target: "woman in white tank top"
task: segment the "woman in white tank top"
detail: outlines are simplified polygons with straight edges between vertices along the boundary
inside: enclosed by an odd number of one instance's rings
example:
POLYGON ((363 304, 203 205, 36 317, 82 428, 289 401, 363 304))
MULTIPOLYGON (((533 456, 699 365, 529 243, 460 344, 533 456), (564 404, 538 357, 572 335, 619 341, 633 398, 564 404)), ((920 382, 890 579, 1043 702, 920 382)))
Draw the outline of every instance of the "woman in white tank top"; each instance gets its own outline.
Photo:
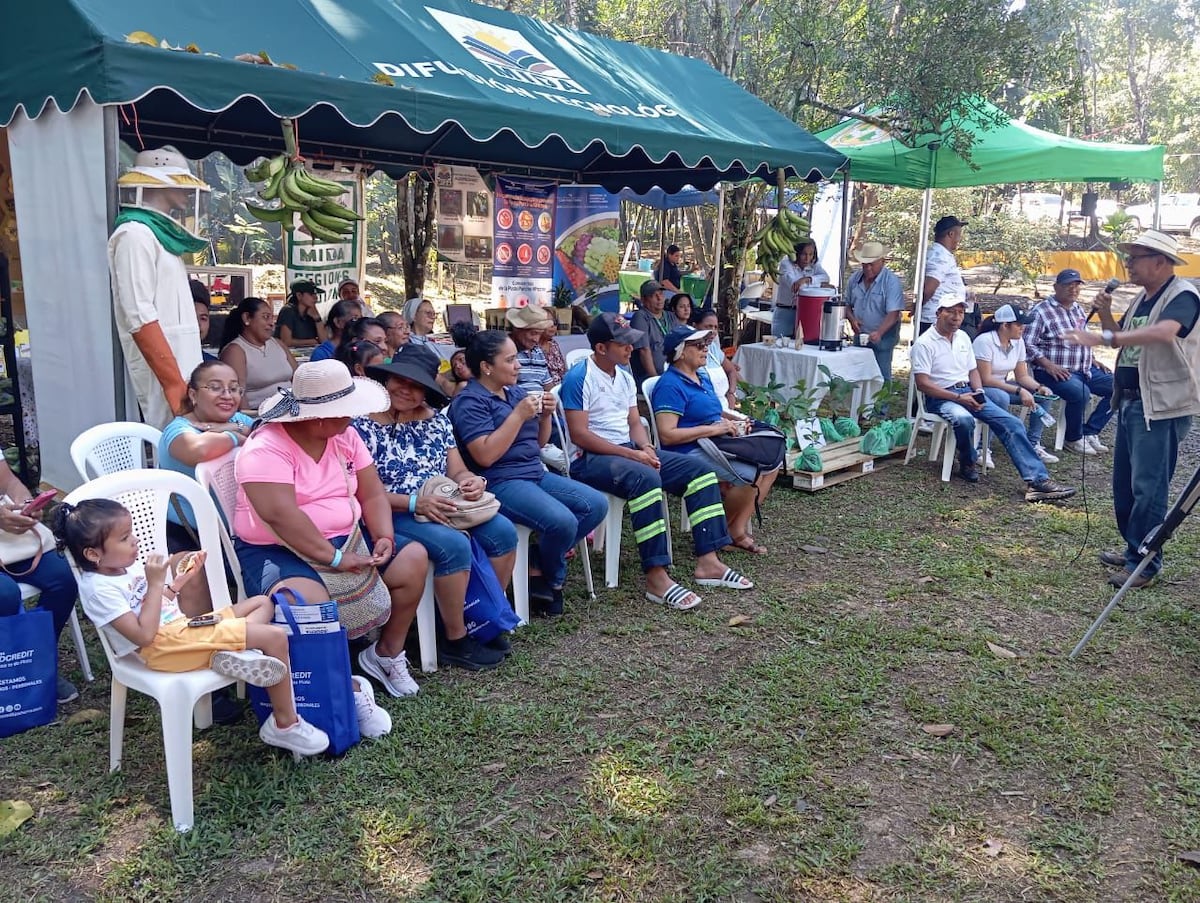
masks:
POLYGON ((256 413, 261 402, 275 394, 282 387, 289 386, 297 363, 285 346, 273 336, 275 317, 272 305, 258 297, 247 297, 230 313, 226 322, 221 344, 220 359, 234 369, 245 390, 242 402, 243 410, 256 413))

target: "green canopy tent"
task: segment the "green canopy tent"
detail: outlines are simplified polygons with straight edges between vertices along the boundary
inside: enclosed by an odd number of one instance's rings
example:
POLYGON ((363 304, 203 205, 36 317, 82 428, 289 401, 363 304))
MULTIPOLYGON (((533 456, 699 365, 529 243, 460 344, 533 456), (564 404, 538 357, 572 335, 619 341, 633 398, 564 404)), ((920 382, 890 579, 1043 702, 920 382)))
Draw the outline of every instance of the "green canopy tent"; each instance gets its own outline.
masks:
POLYGON ((239 164, 283 150, 280 117, 296 119, 301 154, 311 158, 366 164, 395 175, 441 163, 472 165, 484 170, 602 185, 610 190, 702 187, 782 170, 795 177, 814 181, 833 174, 846 159, 702 62, 590 35, 461 0, 253 0, 214 0, 184 5, 156 0, 41 0, 26 4, 6 3, 0 18, 0 124, 7 127, 12 158, 27 313, 35 343, 34 390, 45 406, 62 400, 63 410, 42 424, 43 474, 61 487, 77 482, 66 451, 78 431, 119 414, 125 370, 112 342, 105 243, 115 211, 120 138, 137 148, 172 144, 193 159, 220 149, 239 164), (277 63, 263 66, 235 58, 248 55, 277 63), (38 339, 52 335, 72 337, 58 346, 38 339))
POLYGON ((43 0, 6 9, 0 36, 0 124, 8 124, 18 107, 35 118, 49 100, 68 111, 83 92, 97 105, 126 105, 120 132, 128 141, 152 146, 170 141, 192 158, 219 149, 241 164, 281 146, 278 117, 297 117, 306 154, 342 160, 363 160, 396 174, 438 160, 619 188, 679 190, 685 183, 707 189, 720 180, 772 175, 777 168, 813 181, 833 174, 845 159, 701 61, 599 37, 460 0, 330 2, 326 0, 216 0, 184 5, 151 0, 43 0), (264 56, 282 65, 254 65, 234 58, 245 53, 264 56), (145 35, 177 50, 130 42, 145 35))
MULTIPOLYGON (((930 225, 932 189, 1037 181, 1089 182, 1132 181, 1162 182, 1165 147, 1084 141, 1056 135, 1010 119, 998 128, 989 125, 1004 116, 995 106, 978 97, 971 102, 974 112, 958 125, 974 136, 969 163, 951 149, 944 133, 929 133, 919 136, 910 147, 879 126, 859 119, 848 119, 816 135, 849 158, 847 180, 924 189, 919 242, 914 269, 915 322, 920 322, 922 277, 930 225)), ((864 115, 879 117, 882 110, 874 107, 864 115)))

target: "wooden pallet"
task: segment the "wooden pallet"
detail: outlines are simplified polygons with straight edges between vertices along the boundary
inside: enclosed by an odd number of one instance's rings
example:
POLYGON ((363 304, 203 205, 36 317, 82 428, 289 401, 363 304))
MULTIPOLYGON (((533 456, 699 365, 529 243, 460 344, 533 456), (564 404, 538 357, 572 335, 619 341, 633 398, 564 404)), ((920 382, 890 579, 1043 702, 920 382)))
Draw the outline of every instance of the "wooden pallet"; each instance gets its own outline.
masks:
POLYGON ((820 449, 823 467, 820 472, 811 472, 794 470, 795 455, 789 455, 788 465, 793 477, 793 487, 805 491, 812 492, 874 472, 875 457, 857 451, 861 438, 856 437, 828 444, 820 449))

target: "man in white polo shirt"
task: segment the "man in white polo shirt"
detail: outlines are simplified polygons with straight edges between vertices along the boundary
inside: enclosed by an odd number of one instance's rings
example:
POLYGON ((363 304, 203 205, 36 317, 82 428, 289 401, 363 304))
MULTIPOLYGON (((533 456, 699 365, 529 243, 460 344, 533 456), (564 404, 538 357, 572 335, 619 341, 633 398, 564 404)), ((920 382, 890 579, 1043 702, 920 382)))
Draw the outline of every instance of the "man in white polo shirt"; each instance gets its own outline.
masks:
POLYGON ((647 599, 680 611, 693 608, 702 601, 696 593, 674 581, 667 570, 672 560, 667 541, 664 491, 684 498, 694 540, 696 559, 694 574, 698 585, 748 591, 755 584, 720 560, 718 552, 731 544, 718 481, 710 466, 697 456, 655 449, 639 417, 634 377, 625 369, 643 333, 629 327, 623 317, 607 312, 593 319, 587 334, 594 354, 568 371, 563 380, 561 394, 568 430, 578 455, 571 465, 571 477, 601 491, 626 500, 646 582, 647 599))
POLYGON ((1076 490, 1054 482, 1027 437, 1025 429, 1019 420, 1005 409, 988 400, 984 393, 970 339, 960 328, 966 312, 965 302, 953 296, 946 296, 938 302, 935 324, 916 340, 909 355, 918 391, 924 395, 926 412, 942 417, 954 429, 960 460, 960 476, 969 483, 978 483, 979 475, 974 438, 975 418, 987 424, 1008 452, 1021 477, 1028 484, 1024 500, 1032 502, 1070 498, 1076 490))

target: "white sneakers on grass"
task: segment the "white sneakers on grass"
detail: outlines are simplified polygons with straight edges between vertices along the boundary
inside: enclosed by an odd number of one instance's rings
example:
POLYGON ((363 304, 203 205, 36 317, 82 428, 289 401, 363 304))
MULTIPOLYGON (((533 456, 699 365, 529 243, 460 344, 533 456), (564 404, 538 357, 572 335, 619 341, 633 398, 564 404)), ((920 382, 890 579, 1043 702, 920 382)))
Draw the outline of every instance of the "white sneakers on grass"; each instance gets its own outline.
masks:
POLYGON ((1084 437, 1078 440, 1068 441, 1064 443, 1064 449, 1073 453, 1085 456, 1096 456, 1098 453, 1084 437))
POLYGON ((368 679, 361 677, 356 677, 351 679, 355 686, 353 694, 360 733, 363 738, 376 738, 389 734, 392 728, 392 721, 389 713, 376 705, 373 688, 368 679))
POLYGON ((1039 459, 1044 463, 1050 464, 1051 463, 1059 463, 1059 457, 1051 453, 1044 448, 1042 444, 1039 443, 1034 446, 1034 450, 1039 459))
POLYGON ((373 643, 359 654, 359 664, 363 671, 381 682, 391 695, 395 697, 411 696, 418 693, 419 687, 409 672, 406 654, 402 651, 398 656, 392 657, 381 656, 377 650, 377 643, 373 643))
POLYGON ((300 718, 292 725, 287 728, 280 728, 277 724, 273 712, 263 723, 259 731, 260 738, 265 744, 289 750, 297 757, 315 755, 325 751, 330 743, 328 735, 320 729, 300 718))
POLYGON ((1101 444, 1098 435, 1084 435, 1082 438, 1094 452, 1099 453, 1108 452, 1109 448, 1101 444))

